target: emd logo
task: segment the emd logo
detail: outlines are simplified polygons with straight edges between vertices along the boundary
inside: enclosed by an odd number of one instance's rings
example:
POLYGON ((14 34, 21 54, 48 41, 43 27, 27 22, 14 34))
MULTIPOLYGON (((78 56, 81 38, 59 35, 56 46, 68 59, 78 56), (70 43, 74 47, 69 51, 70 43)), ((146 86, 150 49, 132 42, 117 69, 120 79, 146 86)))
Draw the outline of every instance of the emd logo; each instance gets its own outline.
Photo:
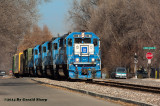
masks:
POLYGON ((82 47, 82 53, 87 53, 87 47, 82 47))

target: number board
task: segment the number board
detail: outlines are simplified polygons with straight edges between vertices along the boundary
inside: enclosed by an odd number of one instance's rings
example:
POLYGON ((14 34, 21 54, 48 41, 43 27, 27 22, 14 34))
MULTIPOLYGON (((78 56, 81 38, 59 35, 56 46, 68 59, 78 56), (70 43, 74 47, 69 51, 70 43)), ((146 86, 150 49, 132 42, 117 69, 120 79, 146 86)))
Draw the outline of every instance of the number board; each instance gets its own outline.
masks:
POLYGON ((82 53, 87 53, 87 47, 82 47, 82 53))

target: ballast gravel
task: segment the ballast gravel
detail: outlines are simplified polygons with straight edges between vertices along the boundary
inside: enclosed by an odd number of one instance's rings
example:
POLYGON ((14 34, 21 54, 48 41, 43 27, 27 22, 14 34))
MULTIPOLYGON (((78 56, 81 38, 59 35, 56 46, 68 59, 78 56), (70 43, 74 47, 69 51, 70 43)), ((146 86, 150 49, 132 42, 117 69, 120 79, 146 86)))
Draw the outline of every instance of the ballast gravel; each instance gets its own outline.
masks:
POLYGON ((160 87, 160 79, 157 79, 148 78, 144 79, 112 79, 102 80, 105 81, 110 80, 119 82, 124 83, 134 84, 138 85, 151 86, 156 87, 160 87))
POLYGON ((45 78, 31 78, 34 80, 39 81, 50 84, 62 86, 68 87, 70 88, 83 90, 88 91, 99 94, 102 94, 108 96, 114 97, 121 98, 125 99, 139 102, 148 104, 158 106, 160 106, 160 94, 153 93, 149 93, 140 91, 131 90, 119 88, 111 87, 107 86, 103 86, 99 85, 91 84, 83 82, 77 82, 63 81, 53 80, 45 78))

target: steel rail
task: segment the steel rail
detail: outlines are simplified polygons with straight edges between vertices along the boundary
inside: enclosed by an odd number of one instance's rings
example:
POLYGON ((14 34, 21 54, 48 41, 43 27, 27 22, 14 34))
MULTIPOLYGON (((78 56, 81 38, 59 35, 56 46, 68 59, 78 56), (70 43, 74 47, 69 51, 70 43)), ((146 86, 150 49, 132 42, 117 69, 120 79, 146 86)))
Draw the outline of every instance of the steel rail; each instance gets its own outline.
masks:
POLYGON ((152 93, 156 93, 160 94, 160 87, 147 86, 143 85, 132 84, 119 82, 115 81, 98 81, 92 80, 94 81, 84 81, 87 83, 100 85, 107 86, 116 87, 125 89, 129 89, 139 91, 149 92, 152 93))

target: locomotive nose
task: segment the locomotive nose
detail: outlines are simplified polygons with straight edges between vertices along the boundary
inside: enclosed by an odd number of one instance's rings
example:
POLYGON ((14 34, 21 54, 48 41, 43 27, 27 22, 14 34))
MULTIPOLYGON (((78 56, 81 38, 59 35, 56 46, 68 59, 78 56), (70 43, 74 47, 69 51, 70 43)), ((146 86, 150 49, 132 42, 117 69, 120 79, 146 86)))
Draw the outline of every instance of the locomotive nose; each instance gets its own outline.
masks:
POLYGON ((75 55, 84 56, 89 56, 94 54, 94 45, 92 44, 75 44, 75 46, 74 51, 75 55))

